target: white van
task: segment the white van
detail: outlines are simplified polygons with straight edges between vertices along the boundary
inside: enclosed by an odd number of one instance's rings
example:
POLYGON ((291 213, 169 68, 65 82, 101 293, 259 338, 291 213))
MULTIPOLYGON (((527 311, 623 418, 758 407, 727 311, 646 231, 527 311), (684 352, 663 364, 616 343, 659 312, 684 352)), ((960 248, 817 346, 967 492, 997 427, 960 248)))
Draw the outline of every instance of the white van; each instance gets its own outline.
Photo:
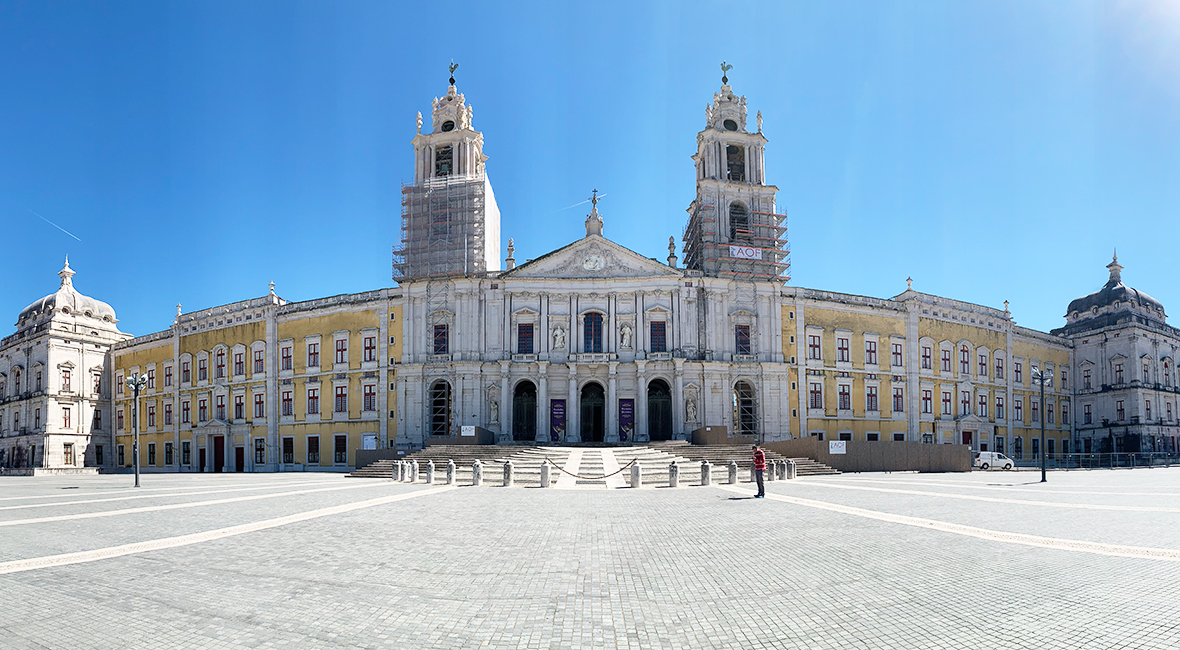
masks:
POLYGON ((1001 453, 995 452, 975 452, 974 466, 983 470, 987 470, 991 468, 1001 468, 1005 470, 1009 470, 1013 468, 1014 463, 1010 458, 1001 453))

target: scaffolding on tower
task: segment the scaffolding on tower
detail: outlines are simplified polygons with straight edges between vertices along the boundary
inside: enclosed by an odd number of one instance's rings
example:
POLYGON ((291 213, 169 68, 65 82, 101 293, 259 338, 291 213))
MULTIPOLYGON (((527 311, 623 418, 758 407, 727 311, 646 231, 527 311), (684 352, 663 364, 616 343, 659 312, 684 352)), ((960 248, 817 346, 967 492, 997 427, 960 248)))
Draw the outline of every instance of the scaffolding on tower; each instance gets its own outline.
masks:
POLYGON ((714 206, 694 203, 690 217, 682 235, 686 268, 698 270, 707 276, 773 281, 785 283, 790 280, 790 253, 787 235, 787 214, 752 210, 751 216, 756 216, 745 229, 736 229, 733 239, 722 240, 717 212, 714 206), (734 249, 747 256, 734 256, 734 249))
POLYGON ((474 253, 484 250, 485 240, 484 212, 485 198, 485 179, 483 174, 451 175, 431 178, 418 185, 402 185, 402 241, 393 251, 393 279, 399 282, 416 279, 483 274, 487 272, 485 258, 474 253))

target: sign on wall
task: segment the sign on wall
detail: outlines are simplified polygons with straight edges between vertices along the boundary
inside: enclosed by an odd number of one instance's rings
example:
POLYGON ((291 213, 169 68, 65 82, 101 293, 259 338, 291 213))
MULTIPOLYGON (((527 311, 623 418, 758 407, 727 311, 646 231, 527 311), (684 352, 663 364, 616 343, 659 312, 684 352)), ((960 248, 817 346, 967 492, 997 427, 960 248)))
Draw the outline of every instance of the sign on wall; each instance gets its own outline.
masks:
POLYGON ((838 454, 846 454, 846 441, 829 441, 829 454, 835 455, 838 454))
POLYGON ((460 435, 466 437, 474 437, 476 434, 476 427, 473 425, 462 425, 460 435))
POLYGON ((619 400, 619 438, 621 442, 625 442, 631 438, 634 430, 634 399, 626 398, 619 400))
POLYGON ((564 399, 551 399, 550 427, 550 432, 551 442, 559 442, 564 438, 566 426, 566 405, 564 399))
POLYGON ((763 260, 762 249, 756 247, 752 247, 729 245, 729 256, 733 258, 755 260, 763 260))

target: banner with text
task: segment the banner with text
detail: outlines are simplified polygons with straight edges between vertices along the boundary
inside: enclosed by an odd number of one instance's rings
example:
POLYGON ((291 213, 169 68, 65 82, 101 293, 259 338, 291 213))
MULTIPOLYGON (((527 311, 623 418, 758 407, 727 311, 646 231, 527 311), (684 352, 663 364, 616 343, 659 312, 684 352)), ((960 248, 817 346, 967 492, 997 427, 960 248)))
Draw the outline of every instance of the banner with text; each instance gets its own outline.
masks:
POLYGON ((755 260, 763 260, 762 249, 755 247, 737 246, 729 245, 729 256, 733 258, 755 260))
POLYGON ((619 438, 621 442, 625 442, 632 438, 634 427, 634 399, 626 398, 619 400, 619 438))
POLYGON ((566 405, 564 399, 551 399, 550 430, 551 442, 559 442, 564 438, 566 426, 566 405))

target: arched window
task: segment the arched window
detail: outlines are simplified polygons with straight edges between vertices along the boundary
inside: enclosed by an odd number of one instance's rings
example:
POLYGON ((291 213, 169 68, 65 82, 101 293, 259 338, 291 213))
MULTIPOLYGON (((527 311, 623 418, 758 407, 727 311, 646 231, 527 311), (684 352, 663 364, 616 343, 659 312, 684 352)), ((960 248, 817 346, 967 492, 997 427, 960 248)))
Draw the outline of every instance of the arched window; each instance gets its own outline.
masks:
POLYGON ((734 428, 736 435, 755 435, 757 430, 757 419, 754 389, 747 381, 740 381, 735 384, 733 392, 734 428))
POLYGON ((744 147, 736 145, 726 145, 727 179, 731 181, 744 181, 745 164, 744 147))
POLYGON ((730 240, 737 241, 749 241, 751 234, 749 220, 749 213, 744 205, 736 201, 730 204, 729 210, 730 240))
POLYGON ((603 314, 596 312, 585 313, 583 324, 584 336, 584 342, 583 351, 587 353, 603 353, 603 314))
POLYGON ((535 385, 529 380, 519 382, 514 390, 512 408, 513 419, 512 424, 513 439, 519 441, 527 441, 536 439, 537 390, 535 385))
POLYGON ((437 149, 435 153, 435 177, 449 176, 452 172, 453 166, 453 147, 449 145, 437 149))
POLYGON ((444 436, 449 434, 451 421, 451 386, 444 380, 438 380, 431 385, 429 393, 430 421, 430 433, 434 436, 444 436))

